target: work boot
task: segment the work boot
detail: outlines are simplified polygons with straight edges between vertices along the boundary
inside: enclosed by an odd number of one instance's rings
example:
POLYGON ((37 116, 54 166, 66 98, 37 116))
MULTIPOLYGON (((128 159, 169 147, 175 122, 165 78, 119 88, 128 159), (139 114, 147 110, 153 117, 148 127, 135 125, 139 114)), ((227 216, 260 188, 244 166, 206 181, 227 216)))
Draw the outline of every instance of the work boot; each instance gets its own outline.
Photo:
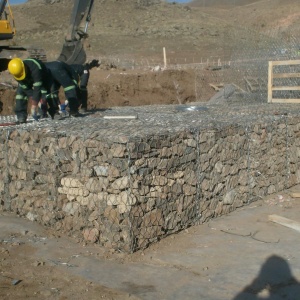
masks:
POLYGON ((59 112, 60 111, 49 110, 48 112, 52 120, 61 120, 62 118, 59 112))
POLYGON ((87 108, 85 107, 81 107, 79 110, 80 113, 86 113, 87 112, 87 108))
POLYGON ((25 119, 18 119, 16 122, 17 125, 22 124, 26 124, 27 122, 27 120, 25 119))
POLYGON ((69 117, 69 113, 65 110, 62 111, 61 109, 59 112, 59 115, 63 118, 69 117))
POLYGON ((19 114, 21 115, 17 115, 17 120, 16 124, 23 124, 27 122, 27 115, 19 114))
POLYGON ((57 120, 63 120, 64 118, 64 116, 58 112, 56 113, 55 113, 52 119, 56 121, 57 120))
POLYGON ((77 111, 70 111, 69 113, 71 118, 75 118, 80 116, 79 111, 78 113, 78 109, 77 111))
POLYGON ((40 118, 41 119, 45 119, 49 118, 48 114, 42 114, 40 118))

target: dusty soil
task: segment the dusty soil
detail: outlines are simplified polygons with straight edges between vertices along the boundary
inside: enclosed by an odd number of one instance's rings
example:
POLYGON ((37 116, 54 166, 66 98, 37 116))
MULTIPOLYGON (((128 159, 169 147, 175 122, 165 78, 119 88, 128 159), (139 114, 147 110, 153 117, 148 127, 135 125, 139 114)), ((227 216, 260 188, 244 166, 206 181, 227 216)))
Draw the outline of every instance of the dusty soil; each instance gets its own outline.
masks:
POLYGON ((32 256, 34 249, 26 245, 10 245, 4 244, 0 249, 2 260, 0 264, 1 268, 0 281, 0 295, 1 299, 78 299, 99 299, 103 298, 108 299, 135 299, 130 294, 122 293, 88 281, 78 276, 73 276, 55 268, 56 267, 47 265, 43 262, 35 260, 32 256), (21 280, 20 284, 17 280, 21 280))
MULTIPOLYGON (((300 5, 298 0, 244 1, 224 1, 194 1, 187 5, 161 4, 160 1, 105 0, 97 2, 90 27, 90 36, 87 51, 89 59, 97 58, 101 63, 100 67, 92 69, 88 88, 89 94, 88 109, 108 108, 114 106, 130 106, 164 104, 182 104, 196 101, 194 69, 177 70, 170 68, 163 70, 162 48, 166 46, 169 61, 173 64, 200 62, 202 58, 214 57, 231 58, 235 49, 241 41, 247 40, 250 48, 255 46, 255 35, 247 35, 250 29, 270 37, 275 35, 283 40, 292 36, 299 36, 300 17, 298 13, 300 5), (236 24, 243 24, 247 31, 236 24), (235 29, 242 35, 237 35, 235 29)), ((35 254, 38 248, 47 243, 39 237, 44 237, 53 243, 63 239, 57 261, 73 264, 65 259, 73 248, 71 253, 94 253, 89 255, 97 257, 97 252, 106 260, 119 260, 122 265, 132 261, 143 261, 144 252, 139 252, 132 256, 122 256, 118 254, 104 253, 102 249, 96 249, 91 245, 82 245, 59 236, 57 232, 46 230, 36 233, 36 227, 27 232, 13 229, 15 219, 12 217, 9 229, 0 235, 0 299, 137 299, 137 297, 117 289, 111 289, 68 271, 73 268, 64 269, 65 265, 60 266, 40 256, 37 260, 35 254)), ((71 0, 54 1, 30 0, 27 4, 12 7, 17 27, 16 45, 33 45, 46 49, 48 60, 53 60, 58 57, 69 18, 71 0)), ((5 71, 1 74, 0 91, 0 108, 2 103, 2 115, 12 115, 14 110, 15 82, 5 71)), ((168 256, 171 248, 182 254, 193 241, 182 238, 182 234, 177 236, 170 237, 146 251, 151 258, 156 253, 163 253, 168 256)), ((213 257, 205 256, 205 262, 212 269, 217 269, 220 262, 215 262, 213 257)), ((207 101, 215 92, 209 85, 209 78, 205 77, 201 79, 207 83, 207 97, 201 101, 207 101)), ((222 248, 222 243, 211 242, 214 248, 222 248)), ((239 223, 242 228, 248 225, 239 223)))
MULTIPOLYGON (((131 296, 127 293, 118 292, 82 278, 82 277, 69 274, 63 269, 56 267, 60 265, 66 268, 72 267, 71 263, 59 262, 61 258, 57 257, 58 261, 51 261, 44 259, 39 259, 34 256, 37 250, 35 246, 40 243, 44 244, 48 243, 49 239, 60 239, 59 235, 48 230, 40 231, 40 228, 33 225, 32 231, 26 230, 9 230, 5 234, 2 230, 0 240, 0 299, 8 299, 91 299, 137 299, 133 296, 131 296)), ((74 246, 82 253, 90 251, 90 249, 81 245, 76 245, 76 241, 65 239, 63 246, 70 249, 70 245, 74 246)), ((15 225, 11 224, 12 228, 15 225)))
MULTIPOLYGON (((299 222, 299 199, 291 197, 287 190, 269 196, 229 214, 213 220, 208 223, 187 229, 175 235, 170 236, 142 251, 131 254, 127 254, 105 250, 97 245, 83 244, 75 239, 66 237, 57 232, 43 228, 34 222, 5 213, 0 213, 0 298, 5 300, 26 299, 129 299, 166 299, 170 300, 193 299, 221 300, 260 299, 278 299, 297 300, 300 292, 300 263, 298 251, 300 245, 298 231, 269 221, 269 215, 281 216, 299 222)), ((294 191, 299 190, 299 185, 294 191)))

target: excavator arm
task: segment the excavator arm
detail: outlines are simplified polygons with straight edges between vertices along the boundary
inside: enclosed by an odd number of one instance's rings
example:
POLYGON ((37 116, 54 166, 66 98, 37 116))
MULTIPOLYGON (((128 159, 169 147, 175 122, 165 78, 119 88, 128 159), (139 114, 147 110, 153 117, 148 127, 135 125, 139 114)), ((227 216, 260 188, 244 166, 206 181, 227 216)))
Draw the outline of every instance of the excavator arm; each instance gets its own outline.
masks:
POLYGON ((69 27, 61 53, 58 58, 59 61, 65 62, 69 64, 81 64, 85 63, 86 59, 86 53, 84 47, 84 41, 88 36, 87 32, 89 23, 91 19, 91 13, 94 2, 94 0, 74 0, 74 4, 73 8, 69 27))

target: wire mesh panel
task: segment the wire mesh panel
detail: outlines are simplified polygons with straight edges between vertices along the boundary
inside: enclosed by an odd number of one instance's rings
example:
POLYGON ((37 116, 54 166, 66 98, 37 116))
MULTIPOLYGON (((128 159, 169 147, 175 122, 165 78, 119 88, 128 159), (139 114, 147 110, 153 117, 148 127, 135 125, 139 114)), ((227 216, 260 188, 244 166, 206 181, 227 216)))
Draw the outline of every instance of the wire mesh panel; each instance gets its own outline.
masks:
MULTIPOLYGON (((266 96, 268 92, 268 65, 269 61, 285 61, 299 59, 300 57, 299 46, 300 42, 298 36, 290 34, 288 37, 284 38, 279 37, 278 33, 266 32, 264 33, 239 26, 233 28, 229 28, 227 33, 223 33, 219 38, 224 39, 223 48, 219 52, 219 56, 213 56, 202 59, 201 63, 191 65, 196 70, 195 89, 196 101, 209 101, 218 91, 223 91, 226 85, 234 85, 237 93, 239 93, 238 101, 243 100, 261 102, 266 102, 266 96)), ((299 85, 298 79, 294 77, 286 80, 288 85, 299 85)), ((276 94, 287 97, 291 97, 291 92, 277 91, 276 94)), ((285 67, 285 73, 292 72, 296 72, 294 66, 292 71, 289 67, 285 67)))
MULTIPOLYGON (((300 153, 299 148, 300 122, 298 106, 284 106, 268 103, 268 72, 269 62, 296 60, 300 58, 298 37, 290 33, 283 38, 279 38, 278 29, 266 30, 262 33, 222 22, 223 32, 212 30, 207 33, 209 42, 216 38, 223 41, 222 47, 218 46, 209 55, 191 63, 175 58, 173 66, 170 62, 164 72, 172 75, 172 68, 181 69, 188 68, 195 71, 195 100, 199 103, 189 107, 181 95, 183 87, 175 74, 170 85, 176 92, 172 103, 181 104, 176 106, 127 107, 105 111, 106 116, 139 115, 131 120, 103 119, 100 113, 80 119, 42 124, 38 123, 0 129, 0 209, 10 211, 85 241, 95 243, 120 251, 131 252, 145 248, 152 243, 192 225, 202 223, 270 194, 280 191, 300 183, 300 153)), ((297 87, 300 79, 296 76, 276 78, 276 74, 287 74, 300 73, 297 65, 282 65, 274 70, 274 84, 280 86, 297 87)), ((136 67, 140 64, 125 57, 121 60, 109 58, 110 66, 136 67)), ((299 90, 274 90, 274 96, 285 99, 299 97, 299 90)), ((156 78, 157 83, 152 88, 167 94, 169 82, 162 84, 164 79, 162 71, 156 78)), ((161 62, 145 59, 142 67, 152 68, 161 62)), ((126 81, 125 88, 132 92, 128 98, 141 90, 133 89, 126 81)), ((136 7, 149 5, 148 0, 139 0, 136 7)), ((180 25, 173 33, 177 34, 179 28, 186 28, 180 25)), ((189 24, 193 32, 196 25, 189 24)), ((192 76, 185 79, 190 83, 192 76)), ((137 30, 136 35, 144 34, 137 30)))
POLYGON ((95 134, 95 138, 89 137, 84 140, 80 138, 70 137, 64 138, 59 141, 64 145, 71 145, 69 160, 65 166, 69 172, 62 170, 60 186, 58 190, 65 202, 62 209, 66 215, 61 225, 64 229, 67 227, 75 231, 81 230, 84 237, 87 241, 96 242, 111 248, 127 250, 129 253, 131 244, 130 233, 130 225, 128 222, 128 217, 131 207, 136 201, 129 191, 128 154, 126 144, 118 144, 105 141, 99 141, 95 134), (72 143, 69 139, 73 139, 72 143))
POLYGON ((286 155, 288 174, 287 181, 287 185, 288 187, 296 185, 299 181, 300 175, 300 162, 299 158, 300 154, 299 149, 299 142, 300 142, 298 138, 294 138, 298 136, 299 125, 298 122, 299 121, 297 117, 293 118, 287 118, 287 155, 286 155))
POLYGON ((288 173, 286 162, 286 130, 284 117, 283 118, 273 123, 255 125, 249 135, 249 157, 248 162, 249 188, 250 186, 249 195, 249 203, 265 196, 282 190, 287 187, 285 183, 287 171, 288 173), (274 155, 278 156, 278 160, 274 164, 274 155), (285 170, 283 173, 278 170, 285 170))
POLYGON ((8 131, 4 131, 0 136, 0 170, 1 168, 0 177, 0 200, 1 206, 5 209, 10 209, 10 198, 9 194, 8 187, 9 178, 7 165, 8 155, 8 137, 9 133, 8 131))
POLYGON ((233 127, 229 126, 222 129, 218 129, 200 132, 200 166, 199 164, 201 183, 201 211, 202 215, 201 220, 203 223, 213 217, 225 214, 247 202, 248 198, 248 179, 247 162, 248 158, 247 147, 247 138, 244 127, 233 127))
POLYGON ((212 218, 222 215, 264 196, 290 187, 300 182, 298 140, 300 128, 298 112, 292 107, 263 104, 242 105, 228 105, 200 107, 200 110, 186 110, 184 106, 168 107, 165 113, 157 114, 162 108, 138 108, 141 121, 135 120, 110 123, 102 118, 88 117, 84 120, 67 121, 63 123, 40 123, 1 129, 0 163, 1 171, 0 197, 1 209, 8 210, 82 240, 95 243, 121 251, 130 252, 145 248, 152 243, 192 225, 205 222, 212 218))
POLYGON ((198 160, 196 135, 192 132, 185 131, 177 135, 159 135, 137 140, 130 140, 127 146, 131 149, 130 154, 130 174, 131 192, 137 200, 136 206, 131 209, 130 215, 133 243, 133 249, 139 249, 144 248, 151 243, 160 239, 165 236, 181 230, 194 223, 199 217, 199 201, 197 175, 197 170, 198 160))
POLYGON ((8 131, 7 146, 6 175, 8 179, 5 183, 8 191, 5 200, 13 211, 17 212, 19 215, 24 216, 31 220, 36 220, 45 225, 51 225, 51 212, 56 206, 57 183, 56 178, 57 165, 55 162, 56 156, 54 150, 54 145, 57 144, 57 138, 52 136, 47 136, 47 133, 33 133, 26 129, 8 131))

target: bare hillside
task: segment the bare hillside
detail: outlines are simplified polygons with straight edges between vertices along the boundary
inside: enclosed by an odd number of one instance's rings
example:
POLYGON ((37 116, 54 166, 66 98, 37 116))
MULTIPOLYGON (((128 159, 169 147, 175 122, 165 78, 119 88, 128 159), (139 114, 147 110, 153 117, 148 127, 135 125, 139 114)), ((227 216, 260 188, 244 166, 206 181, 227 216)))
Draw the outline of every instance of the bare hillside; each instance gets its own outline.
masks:
MULTIPOLYGON (((90 37, 89 41, 90 45, 89 53, 100 57, 109 56, 137 59, 144 58, 161 57, 162 47, 167 47, 170 56, 183 57, 194 57, 223 56, 231 52, 238 45, 240 39, 248 39, 250 45, 255 44, 254 37, 247 35, 248 29, 273 36, 292 34, 299 35, 300 19, 299 9, 300 5, 298 0, 267 0, 263 1, 243 0, 217 0, 213 1, 195 0, 188 5, 183 5, 159 1, 125 0, 121 1, 113 0, 96 1, 89 30, 90 37)), ((54 58, 56 54, 61 48, 69 21, 72 1, 66 0, 30 0, 26 4, 13 7, 18 34, 16 40, 17 44, 35 45, 46 49, 50 58, 54 58)))

